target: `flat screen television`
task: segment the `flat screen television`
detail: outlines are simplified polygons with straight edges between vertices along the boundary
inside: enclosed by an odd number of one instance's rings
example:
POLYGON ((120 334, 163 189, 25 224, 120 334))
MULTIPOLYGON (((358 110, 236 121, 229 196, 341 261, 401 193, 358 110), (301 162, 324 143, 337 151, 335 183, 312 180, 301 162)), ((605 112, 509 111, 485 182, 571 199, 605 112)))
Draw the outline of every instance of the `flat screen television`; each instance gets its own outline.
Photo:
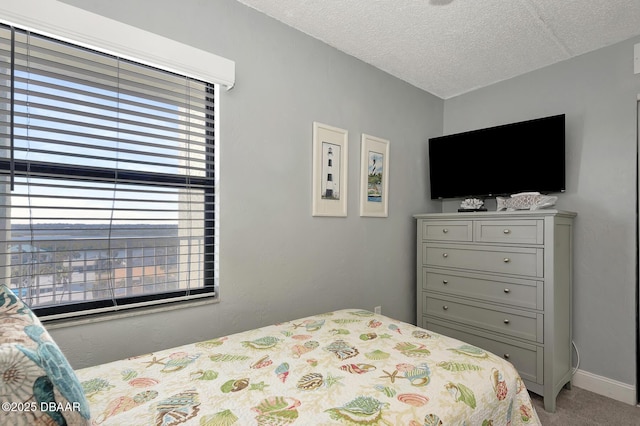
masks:
POLYGON ((429 166, 431 199, 459 198, 483 198, 525 192, 556 193, 565 191, 565 114, 552 116, 438 137, 429 139, 429 166))

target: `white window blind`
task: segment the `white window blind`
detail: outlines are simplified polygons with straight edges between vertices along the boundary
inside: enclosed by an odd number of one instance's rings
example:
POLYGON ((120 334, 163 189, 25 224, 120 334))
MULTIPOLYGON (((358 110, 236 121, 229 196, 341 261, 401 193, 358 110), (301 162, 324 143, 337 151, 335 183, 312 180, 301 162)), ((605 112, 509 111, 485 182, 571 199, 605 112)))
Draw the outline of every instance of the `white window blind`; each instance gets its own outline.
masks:
POLYGON ((0 32, 0 263, 5 281, 42 317, 58 317, 214 295, 216 286, 214 155, 214 85, 3 25, 0 32))

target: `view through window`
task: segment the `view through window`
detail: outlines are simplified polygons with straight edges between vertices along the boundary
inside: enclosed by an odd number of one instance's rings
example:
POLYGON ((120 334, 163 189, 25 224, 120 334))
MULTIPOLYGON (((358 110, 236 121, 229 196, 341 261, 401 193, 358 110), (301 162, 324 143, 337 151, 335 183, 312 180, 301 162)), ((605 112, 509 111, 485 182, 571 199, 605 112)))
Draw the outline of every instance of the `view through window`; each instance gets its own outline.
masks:
POLYGON ((202 82, 12 28, 0 26, 0 264, 5 282, 40 315, 57 315, 144 304, 214 294, 215 284, 214 86, 202 82))

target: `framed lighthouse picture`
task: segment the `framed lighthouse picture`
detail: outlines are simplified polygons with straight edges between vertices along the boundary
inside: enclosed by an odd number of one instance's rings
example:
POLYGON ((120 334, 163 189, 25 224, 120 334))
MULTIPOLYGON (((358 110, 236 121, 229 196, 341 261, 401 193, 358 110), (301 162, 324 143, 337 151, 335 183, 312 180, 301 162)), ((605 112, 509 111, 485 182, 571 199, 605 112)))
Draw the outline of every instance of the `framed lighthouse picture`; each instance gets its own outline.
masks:
POLYGON ((320 123, 313 122, 313 135, 312 212, 312 216, 328 216, 347 217, 347 178, 348 134, 346 130, 320 123))
POLYGON ((361 177, 360 200, 360 216, 383 217, 388 217, 389 175, 389 141, 387 140, 365 134, 362 134, 361 145, 361 177))

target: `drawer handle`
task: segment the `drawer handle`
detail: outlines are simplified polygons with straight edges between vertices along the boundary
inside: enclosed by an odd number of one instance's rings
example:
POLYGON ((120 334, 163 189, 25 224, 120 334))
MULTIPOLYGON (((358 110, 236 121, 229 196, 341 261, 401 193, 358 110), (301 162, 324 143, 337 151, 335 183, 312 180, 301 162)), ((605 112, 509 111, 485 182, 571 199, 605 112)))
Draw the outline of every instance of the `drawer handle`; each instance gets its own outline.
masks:
POLYGON ((504 229, 503 232, 505 234, 510 234, 511 232, 511 230, 509 229, 504 229))
POLYGON ((506 359, 509 359, 510 358, 510 354, 506 353, 502 356, 506 359))
POLYGON ((510 263, 511 261, 511 259, 509 258, 504 258, 503 261, 505 263, 510 263))
POLYGON ((442 281, 444 285, 447 285, 448 283, 448 279, 447 281, 446 279, 442 281))
POLYGON ((447 233, 449 232, 447 228, 443 228, 442 231, 442 232, 446 234, 447 233))
POLYGON ((444 253, 441 255, 445 258, 449 257, 448 256, 448 253, 444 253))
POLYGON ((504 319, 504 324, 509 324, 510 322, 510 320, 508 319, 504 319))
POLYGON ((442 307, 445 311, 449 309, 450 308, 446 305, 442 305, 444 306, 442 307))
POLYGON ((509 288, 505 288, 504 291, 504 293, 508 293, 506 294, 510 293, 510 289, 509 288))

